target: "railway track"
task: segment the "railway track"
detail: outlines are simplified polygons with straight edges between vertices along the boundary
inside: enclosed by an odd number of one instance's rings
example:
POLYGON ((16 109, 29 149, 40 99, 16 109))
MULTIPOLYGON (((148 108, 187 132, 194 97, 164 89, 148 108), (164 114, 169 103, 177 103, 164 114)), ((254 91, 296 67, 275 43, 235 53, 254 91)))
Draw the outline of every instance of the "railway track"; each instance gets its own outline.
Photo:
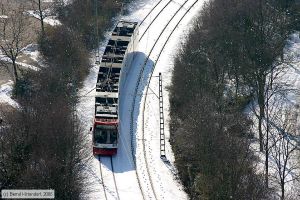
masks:
MULTIPOLYGON (((151 75, 146 88, 146 91, 148 91, 151 79, 154 69, 161 54, 170 38, 180 23, 187 14, 198 1, 199 0, 194 0, 192 5, 187 9, 183 8, 187 3, 193 0, 186 0, 177 10, 172 16, 162 30, 156 40, 144 61, 140 71, 138 75, 138 80, 135 87, 131 108, 130 117, 130 126, 131 146, 131 150, 134 166, 135 164, 136 173, 138 181, 139 186, 144 200, 145 196, 141 183, 141 179, 139 173, 137 169, 137 165, 134 146, 135 141, 134 132, 134 119, 135 107, 137 104, 137 97, 139 89, 141 82, 143 78, 144 71, 151 55, 158 42, 163 34, 180 10, 185 9, 186 11, 181 17, 180 19, 172 30, 160 51, 159 56, 157 57, 155 62, 151 69, 151 75)), ((143 155, 147 173, 148 175, 151 188, 154 198, 158 199, 154 186, 151 176, 147 156, 145 149, 144 124, 144 114, 145 106, 146 98, 143 106, 142 127, 142 140, 141 138, 142 143, 143 155)), ((153 22, 166 6, 164 6, 162 10, 157 14, 155 18, 146 29, 146 30, 143 34, 140 39, 141 40, 144 35, 148 30, 153 23, 153 22)), ((155 7, 161 2, 160 0, 155 7)), ((148 196, 152 196, 149 193, 148 196)))
MULTIPOLYGON (((105 198, 106 200, 110 199, 108 197, 109 195, 113 197, 115 199, 120 200, 120 198, 117 185, 116 182, 115 174, 114 173, 113 161, 112 156, 108 157, 104 157, 98 156, 99 163, 100 169, 101 180, 103 188, 105 198), (107 183, 103 180, 108 177, 110 176, 111 177, 112 175, 113 179, 112 177, 114 187, 114 191, 105 184, 107 183), (107 165, 107 169, 104 168, 103 165, 107 165)), ((111 180, 110 178, 109 180, 111 180)))
POLYGON ((151 26, 158 17, 164 10, 172 1, 173 0, 169 0, 166 5, 162 8, 154 18, 147 27, 146 29, 141 36, 139 40, 140 42, 147 31, 148 31, 151 26))
MULTIPOLYGON (((156 60, 153 65, 152 72, 151 70, 150 78, 147 85, 145 93, 144 101, 142 107, 142 136, 143 146, 145 150, 145 142, 144 144, 145 138, 145 109, 147 101, 147 95, 150 87, 150 81, 151 83, 153 73, 158 61, 159 61, 161 55, 166 45, 174 32, 179 24, 192 8, 199 0, 196 0, 186 11, 184 14, 173 29, 168 37, 160 51, 160 52, 156 60)), ((144 156, 147 163, 147 156, 146 152, 144 152, 144 156)), ((147 170, 149 171, 149 167, 147 170)), ((148 164, 147 165, 148 167, 148 164)), ((150 175, 150 172, 149 173, 150 175)))
POLYGON ((140 23, 140 27, 148 17, 154 10, 163 0, 159 0, 157 3, 148 13, 140 23))

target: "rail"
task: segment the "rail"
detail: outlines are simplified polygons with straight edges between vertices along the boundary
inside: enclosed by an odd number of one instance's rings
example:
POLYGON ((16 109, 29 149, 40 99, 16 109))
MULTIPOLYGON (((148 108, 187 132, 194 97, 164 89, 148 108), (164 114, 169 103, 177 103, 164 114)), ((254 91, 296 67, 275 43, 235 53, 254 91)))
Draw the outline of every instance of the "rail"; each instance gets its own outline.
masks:
POLYGON ((120 200, 120 198, 117 185, 116 182, 116 180, 114 172, 113 161, 112 156, 110 156, 110 162, 109 162, 111 166, 111 173, 113 177, 114 184, 115 190, 115 192, 110 191, 106 185, 105 186, 103 171, 102 167, 103 161, 101 163, 101 156, 98 156, 98 158, 100 166, 100 170, 101 180, 103 188, 105 199, 108 200, 107 191, 113 196, 117 198, 116 199, 120 200), (116 197, 115 195, 116 193, 116 197))
MULTIPOLYGON (((174 18, 178 13, 184 6, 190 0, 186 0, 174 14, 160 33, 154 44, 151 49, 147 56, 147 58, 145 59, 141 69, 138 76, 138 80, 135 87, 133 98, 132 107, 130 115, 130 124, 131 146, 131 150, 134 163, 135 167, 137 169, 136 163, 136 159, 134 153, 134 128, 133 130, 134 124, 134 116, 135 106, 137 103, 137 95, 140 83, 142 79, 142 76, 148 61, 152 52, 158 41, 161 37, 164 32, 174 18)), ((144 157, 151 187, 153 194, 155 197, 155 199, 158 199, 156 194, 151 176, 147 159, 147 156, 145 151, 144 126, 144 111, 143 113, 143 125, 142 142, 144 157)), ((199 0, 196 0, 185 12, 169 35, 161 50, 160 51, 159 55, 151 71, 151 76, 153 73, 153 71, 161 54, 170 38, 180 23, 186 15, 198 1, 199 0)), ((141 187, 139 175, 136 169, 136 173, 140 188, 141 187)), ((146 90, 148 91, 151 78, 150 77, 146 90)), ((143 109, 145 106, 145 102, 147 101, 144 101, 143 109)), ((159 15, 162 11, 162 9, 159 13, 159 15)), ((144 33, 142 36, 146 33, 144 31, 144 33)), ((146 32, 148 29, 147 27, 146 32)), ((140 41, 142 38, 141 36, 140 41)), ((144 194, 143 197, 144 199, 144 194)))

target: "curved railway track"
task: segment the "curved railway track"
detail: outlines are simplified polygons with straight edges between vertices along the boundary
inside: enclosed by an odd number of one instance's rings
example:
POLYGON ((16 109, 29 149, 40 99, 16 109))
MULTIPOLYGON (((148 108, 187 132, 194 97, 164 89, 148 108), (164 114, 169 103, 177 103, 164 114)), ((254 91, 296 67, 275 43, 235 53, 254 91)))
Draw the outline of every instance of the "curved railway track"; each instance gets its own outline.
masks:
MULTIPOLYGON (((137 169, 137 168, 134 145, 135 140, 134 133, 134 120, 135 106, 137 103, 137 96, 138 92, 143 76, 144 71, 151 55, 157 43, 165 31, 166 29, 173 20, 178 13, 179 11, 183 9, 185 4, 192 0, 186 0, 178 9, 172 16, 168 22, 160 33, 147 56, 147 58, 145 59, 140 71, 138 75, 138 80, 137 80, 134 92, 133 98, 134 98, 131 106, 130 121, 130 126, 131 146, 131 150, 132 156, 136 171, 138 182, 143 198, 144 199, 145 199, 145 195, 141 185, 140 176, 137 169)), ((147 157, 145 149, 144 126, 144 113, 143 111, 142 121, 143 119, 142 128, 142 143, 144 159, 146 167, 152 192, 155 199, 158 199, 157 196, 152 180, 147 157)), ((199 0, 195 0, 193 4, 187 9, 185 9, 186 11, 180 19, 172 30, 160 51, 159 55, 156 60, 156 61, 152 67, 151 71, 151 76, 152 75, 153 72, 159 58, 167 43, 174 32, 180 23, 187 14, 194 6, 198 1, 199 0)), ((151 78, 152 77, 150 76, 146 89, 146 91, 148 91, 151 78)), ((141 40, 145 33, 151 25, 154 22, 151 22, 151 23, 143 34, 140 39, 141 40)), ((145 106, 146 99, 144 100, 143 110, 144 112, 145 106)), ((163 11, 161 10, 157 16, 163 11)), ((165 5, 163 9, 166 7, 165 5)), ((147 93, 146 94, 145 99, 147 95, 147 93)))
MULTIPOLYGON (((164 49, 170 38, 178 26, 179 24, 192 8, 199 0, 196 0, 186 11, 184 14, 173 29, 165 42, 156 60, 153 65, 153 68, 152 68, 149 81, 148 81, 145 93, 144 101, 142 107, 142 136, 143 146, 145 150, 145 142, 144 144, 145 138, 144 140, 145 132, 145 109, 147 100, 147 96, 151 80, 152 80, 152 76, 157 63, 164 49)), ((148 159, 147 158, 146 152, 144 150, 144 154, 146 162, 147 162, 148 159)), ((147 165, 147 169, 149 172, 148 163, 147 165)), ((150 175, 150 172, 149 173, 150 175)))

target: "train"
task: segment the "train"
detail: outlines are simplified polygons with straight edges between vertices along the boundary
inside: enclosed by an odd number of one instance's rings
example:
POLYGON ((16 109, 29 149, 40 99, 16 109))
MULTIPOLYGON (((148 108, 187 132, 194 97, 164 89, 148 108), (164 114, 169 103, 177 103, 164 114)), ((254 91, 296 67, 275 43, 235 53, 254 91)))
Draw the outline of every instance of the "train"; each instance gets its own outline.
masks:
POLYGON ((122 80, 126 79, 134 57, 138 42, 138 22, 123 21, 119 21, 115 27, 110 37, 101 60, 97 78, 95 101, 95 110, 94 121, 92 130, 93 136, 92 143, 93 141, 93 155, 110 156, 117 154, 119 135, 120 134, 119 127, 120 120, 119 119, 119 91, 122 80))

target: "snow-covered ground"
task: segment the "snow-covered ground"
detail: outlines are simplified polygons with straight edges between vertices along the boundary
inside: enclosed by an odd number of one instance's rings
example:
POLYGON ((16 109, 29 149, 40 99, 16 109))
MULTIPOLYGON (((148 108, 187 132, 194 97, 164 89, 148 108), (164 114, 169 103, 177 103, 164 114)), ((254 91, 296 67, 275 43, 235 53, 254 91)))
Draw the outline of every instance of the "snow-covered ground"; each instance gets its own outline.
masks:
MULTIPOLYGON (((56 16, 48 15, 50 16, 48 16, 43 19, 44 23, 48 24, 52 26, 61 25, 61 23, 57 18, 56 20, 56 16)), ((31 16, 39 20, 40 20, 40 16, 38 10, 27 10, 29 11, 25 11, 30 15, 28 16, 31 16)), ((48 13, 50 12, 49 10, 48 13)))
MULTIPOLYGON (((0 78, 4 84, 0 85, 0 104, 7 104, 15 108, 19 108, 19 104, 16 101, 12 99, 12 93, 14 82, 5 76, 9 76, 8 73, 12 73, 7 71, 7 74, 0 74, 0 78)), ((39 53, 37 49, 37 45, 31 44, 26 47, 22 49, 22 53, 26 54, 28 56, 35 61, 41 63, 42 65, 42 59, 40 59, 39 53)), ((24 69, 30 69, 38 72, 39 68, 38 67, 22 62, 16 62, 16 64, 20 66, 24 69)), ((7 63, 12 63, 12 61, 6 56, 2 54, 0 54, 0 60, 7 63)))
POLYGON ((13 86, 14 83, 11 80, 6 83, 0 86, 0 104, 3 103, 5 103, 14 107, 15 108, 17 108, 19 106, 18 103, 11 98, 12 94, 13 86))
POLYGON ((30 44, 28 45, 21 50, 23 54, 24 54, 28 55, 31 59, 39 63, 40 67, 41 66, 43 65, 42 60, 40 53, 38 49, 38 44, 30 44))
MULTIPOLYGON (((170 39, 158 61, 157 57, 163 45, 174 27, 186 11, 196 0, 178 0, 171 2, 159 16, 146 33, 140 42, 139 47, 127 78, 120 88, 121 92, 120 97, 120 134, 118 154, 113 157, 114 173, 120 199, 187 199, 187 196, 177 178, 175 174, 176 170, 173 164, 174 158, 168 141, 169 137, 168 123, 169 121, 169 110, 168 93, 166 88, 170 83, 173 66, 173 58, 176 54, 176 51, 188 30, 193 18, 201 8, 203 4, 204 0, 199 0, 182 21, 170 39), (159 125, 158 100, 156 96, 150 92, 148 94, 145 108, 142 106, 145 99, 145 87, 148 82, 149 77, 153 64, 157 61, 153 75, 155 76, 161 71, 163 76, 165 124, 166 140, 167 144, 166 151, 167 157, 170 162, 166 164, 160 158, 159 147, 159 125), (186 2, 184 9, 181 9, 163 33, 152 52, 142 75, 141 84, 139 88, 133 115, 134 123, 133 130, 134 142, 131 143, 130 121, 134 91, 142 65, 150 50, 167 23, 183 2, 186 2), (143 123, 143 112, 145 112, 144 121, 145 128, 143 137, 142 125, 143 123), (136 167, 131 152, 132 148, 135 153, 136 167)), ((95 88, 98 66, 93 66, 80 92, 82 96, 81 101, 78 106, 78 114, 86 126, 86 133, 91 125, 92 126, 94 111, 94 91, 88 93, 95 88)), ((130 8, 130 14, 121 18, 132 21, 141 21, 155 4, 159 1, 157 0, 151 0, 147 1, 139 1, 132 4, 130 8)), ((91 172, 91 178, 94 179, 94 193, 89 197, 92 199, 105 199, 100 174, 99 162, 95 157, 87 167, 91 172)), ((109 192, 107 193, 108 199, 116 199, 115 187, 111 175, 104 175, 104 182, 105 186, 109 192)), ((139 31, 141 35, 156 15, 169 1, 163 0, 141 26, 139 31)), ((158 79, 153 77, 150 87, 158 94, 158 79)), ((106 174, 111 168, 109 161, 102 161, 102 167, 106 174)), ((106 42, 101 44, 100 52, 103 53, 106 42)), ((91 145, 91 134, 89 140, 91 145)))
MULTIPOLYGON (((37 71, 39 70, 40 69, 35 66, 28 64, 27 64, 23 62, 16 62, 16 64, 23 67, 24 68, 30 69, 36 71, 37 71)), ((1 54, 0 53, 0 61, 6 62, 8 63, 12 63, 11 59, 5 55, 1 54)), ((0 52, 1 53, 1 50, 0 52)))
POLYGON ((300 90, 299 92, 300 84, 300 39, 299 37, 300 33, 298 32, 291 35, 287 42, 287 44, 285 48, 285 52, 287 63, 287 71, 282 78, 281 82, 284 84, 288 85, 292 91, 288 93, 287 97, 289 101, 295 105, 297 104, 300 105, 300 90))

